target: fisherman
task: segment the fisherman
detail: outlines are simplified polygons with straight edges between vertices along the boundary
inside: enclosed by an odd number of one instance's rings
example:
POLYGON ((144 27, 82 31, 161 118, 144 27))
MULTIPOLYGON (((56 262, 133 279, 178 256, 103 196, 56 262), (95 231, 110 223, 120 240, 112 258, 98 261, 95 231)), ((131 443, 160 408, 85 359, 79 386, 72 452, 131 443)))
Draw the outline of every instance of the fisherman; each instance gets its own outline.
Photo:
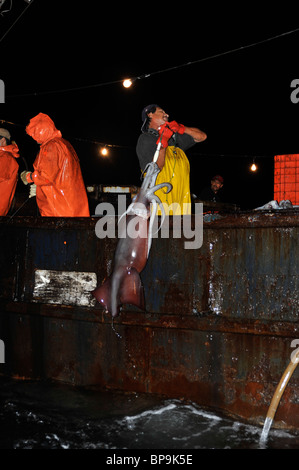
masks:
POLYGON ((212 178, 211 182, 211 186, 204 188, 201 192, 198 198, 204 201, 221 202, 221 196, 220 198, 219 192, 222 188, 224 183, 224 178, 220 175, 216 175, 212 178))
POLYGON ((19 166, 16 160, 19 156, 19 150, 16 143, 11 143, 11 137, 10 132, 6 129, 0 127, 0 216, 4 216, 8 213, 12 203, 16 188, 17 183, 19 166))
POLYGON ((55 124, 49 116, 40 112, 38 115, 31 119, 26 129, 27 134, 29 135, 40 144, 40 150, 33 164, 34 172, 25 171, 21 173, 21 179, 26 186, 28 183, 36 185, 36 201, 42 216, 59 217, 86 217, 90 216, 87 195, 82 175, 78 157, 73 147, 67 140, 63 139, 60 131, 56 129, 55 124))
POLYGON ((141 129, 142 133, 138 139, 136 149, 141 169, 143 171, 148 163, 152 161, 159 141, 161 144, 157 164, 161 170, 156 179, 156 184, 163 183, 172 183, 173 189, 167 194, 162 190, 157 191, 156 194, 164 205, 174 208, 168 212, 175 215, 186 214, 191 214, 190 177, 190 165, 187 157, 184 152, 197 143, 205 140, 208 136, 202 131, 193 127, 187 127, 174 121, 169 122, 169 115, 160 107, 156 103, 145 107, 142 112, 142 120, 143 124, 141 129))

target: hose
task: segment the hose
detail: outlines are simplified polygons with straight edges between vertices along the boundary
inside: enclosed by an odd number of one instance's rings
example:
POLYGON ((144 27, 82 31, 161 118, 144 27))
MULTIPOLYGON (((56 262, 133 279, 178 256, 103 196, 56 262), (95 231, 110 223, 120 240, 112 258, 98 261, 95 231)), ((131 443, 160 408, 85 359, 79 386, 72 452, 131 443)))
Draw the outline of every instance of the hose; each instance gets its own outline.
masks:
POLYGON ((263 429, 260 440, 260 442, 264 442, 267 438, 278 406, 283 393, 291 377, 299 362, 299 350, 291 360, 289 364, 285 370, 275 391, 268 410, 263 429))

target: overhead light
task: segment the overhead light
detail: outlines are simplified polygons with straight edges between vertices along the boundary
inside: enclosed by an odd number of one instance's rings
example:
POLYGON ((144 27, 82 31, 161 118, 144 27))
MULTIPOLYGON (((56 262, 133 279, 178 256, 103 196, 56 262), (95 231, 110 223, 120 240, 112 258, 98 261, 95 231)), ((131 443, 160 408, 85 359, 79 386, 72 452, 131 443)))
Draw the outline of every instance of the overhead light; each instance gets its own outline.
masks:
POLYGON ((109 152, 108 151, 107 147, 102 147, 100 151, 101 155, 106 156, 107 156, 109 152))
POLYGON ((127 88, 131 87, 133 83, 131 79, 126 79, 123 81, 123 85, 126 89, 127 88))

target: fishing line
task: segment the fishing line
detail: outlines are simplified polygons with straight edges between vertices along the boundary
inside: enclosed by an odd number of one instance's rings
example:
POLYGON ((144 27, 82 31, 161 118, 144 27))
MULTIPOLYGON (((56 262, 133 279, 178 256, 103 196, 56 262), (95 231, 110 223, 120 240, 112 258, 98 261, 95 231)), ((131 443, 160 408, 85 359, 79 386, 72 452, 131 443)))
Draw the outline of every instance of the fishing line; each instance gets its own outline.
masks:
POLYGON ((28 4, 27 6, 14 22, 12 25, 5 33, 1 38, 0 41, 1 42, 9 32, 14 26, 21 17, 32 4, 34 0, 31 0, 28 4))
POLYGON ((122 339, 122 337, 120 333, 118 333, 114 326, 114 319, 112 315, 112 320, 111 325, 112 329, 118 338, 122 339))
POLYGON ((17 214, 17 211, 18 213, 20 209, 30 200, 30 196, 29 196, 16 211, 9 217, 8 222, 17 214))

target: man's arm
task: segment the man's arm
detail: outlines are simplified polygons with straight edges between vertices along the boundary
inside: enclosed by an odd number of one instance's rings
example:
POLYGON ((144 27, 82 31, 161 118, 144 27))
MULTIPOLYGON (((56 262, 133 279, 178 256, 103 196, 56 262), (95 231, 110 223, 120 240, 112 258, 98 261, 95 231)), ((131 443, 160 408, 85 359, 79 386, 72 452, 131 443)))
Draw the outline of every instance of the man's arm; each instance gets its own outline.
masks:
POLYGON ((165 163, 165 158, 166 148, 161 148, 159 152, 159 154, 158 158, 156 162, 158 166, 160 169, 160 171, 163 167, 165 163))
MULTIPOLYGON (((141 170, 143 171, 147 164, 153 161, 154 154, 157 148, 157 142, 156 144, 157 137, 152 134, 143 134, 139 137, 136 148, 137 154, 139 161, 141 170)), ((160 169, 162 169, 164 165, 165 161, 165 156, 166 148, 161 147, 158 158, 156 162, 160 169)))
MULTIPOLYGON (((206 133, 197 128, 183 126, 178 124, 173 121, 172 123, 169 123, 169 128, 177 132, 177 127, 181 128, 180 129, 179 134, 185 134, 189 135, 193 139, 195 143, 198 143, 204 141, 207 137, 206 133)), ((166 145, 161 148, 159 154, 157 162, 157 164, 161 170, 163 168, 165 161, 165 155, 169 136, 167 136, 167 141, 166 145)), ((166 123, 165 126, 168 127, 168 123, 166 123)))
MULTIPOLYGON (((188 127, 181 124, 179 124, 175 121, 173 121, 165 124, 166 127, 168 127, 174 132, 178 132, 178 134, 187 134, 191 136, 196 143, 204 141, 207 137, 206 133, 197 128, 193 127, 188 127)), ((164 126, 161 126, 161 130, 164 127, 164 126)))
POLYGON ((189 135, 193 138, 195 142, 201 142, 205 140, 206 140, 207 136, 206 133, 197 128, 190 127, 186 127, 185 125, 185 133, 189 135))

